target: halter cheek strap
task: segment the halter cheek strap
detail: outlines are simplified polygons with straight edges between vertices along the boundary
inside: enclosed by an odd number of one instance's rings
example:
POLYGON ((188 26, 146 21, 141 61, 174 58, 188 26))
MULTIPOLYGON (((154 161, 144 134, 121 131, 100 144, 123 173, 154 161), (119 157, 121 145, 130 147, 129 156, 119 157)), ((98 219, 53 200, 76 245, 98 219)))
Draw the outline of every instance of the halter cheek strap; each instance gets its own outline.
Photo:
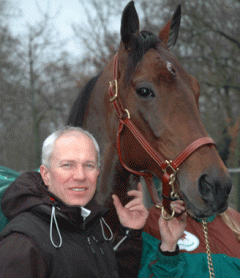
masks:
POLYGON ((184 150, 172 161, 165 160, 163 156, 151 146, 144 136, 132 121, 130 118, 130 114, 128 110, 124 108, 122 103, 118 95, 117 73, 118 69, 118 55, 116 54, 114 58, 114 81, 110 83, 109 90, 110 102, 112 102, 119 118, 119 125, 117 137, 117 148, 120 161, 124 168, 130 172, 136 175, 144 176, 149 191, 154 205, 158 208, 162 208, 161 202, 159 198, 155 187, 152 181, 152 174, 148 171, 142 172, 129 168, 123 160, 121 150, 121 136, 125 126, 127 127, 135 138, 152 159, 156 162, 163 171, 162 182, 162 193, 163 199, 162 203, 165 210, 173 216, 172 210, 170 206, 171 200, 177 198, 177 193, 174 186, 177 173, 181 164, 194 152, 201 147, 205 145, 216 145, 212 138, 208 137, 204 137, 198 139, 192 143, 184 150))

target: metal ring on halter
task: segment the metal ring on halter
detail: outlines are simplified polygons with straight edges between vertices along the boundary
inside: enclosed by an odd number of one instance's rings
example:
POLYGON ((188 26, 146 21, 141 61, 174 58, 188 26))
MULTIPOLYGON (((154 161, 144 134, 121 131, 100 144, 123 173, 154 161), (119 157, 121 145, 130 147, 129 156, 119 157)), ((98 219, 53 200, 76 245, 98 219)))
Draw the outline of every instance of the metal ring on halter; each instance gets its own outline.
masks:
POLYGON ((171 192, 171 194, 170 195, 172 200, 180 200, 180 198, 177 192, 171 192))
POLYGON ((124 109, 127 115, 128 119, 130 119, 130 112, 126 109, 124 109))
POLYGON ((155 204, 155 207, 159 209, 162 209, 163 208, 162 205, 155 204))
POLYGON ((174 207, 170 204, 170 206, 172 210, 172 214, 168 217, 164 216, 164 210, 165 210, 163 206, 161 210, 163 211, 162 212, 162 217, 166 220, 170 220, 174 217, 175 213, 175 211, 174 207))

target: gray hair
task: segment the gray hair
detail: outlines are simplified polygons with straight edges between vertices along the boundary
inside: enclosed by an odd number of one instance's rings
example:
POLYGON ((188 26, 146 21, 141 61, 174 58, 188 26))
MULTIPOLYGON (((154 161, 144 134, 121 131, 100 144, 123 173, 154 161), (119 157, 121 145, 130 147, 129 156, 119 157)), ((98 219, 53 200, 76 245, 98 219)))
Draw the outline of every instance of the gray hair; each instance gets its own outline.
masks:
POLYGON ((70 133, 74 131, 81 133, 79 134, 84 134, 88 136, 92 141, 94 144, 97 154, 97 166, 99 169, 100 165, 100 149, 98 144, 96 140, 92 134, 86 130, 80 127, 69 126, 65 126, 57 130, 46 138, 43 143, 42 150, 42 164, 49 168, 50 166, 50 161, 51 157, 55 144, 57 140, 58 139, 64 135, 70 133))

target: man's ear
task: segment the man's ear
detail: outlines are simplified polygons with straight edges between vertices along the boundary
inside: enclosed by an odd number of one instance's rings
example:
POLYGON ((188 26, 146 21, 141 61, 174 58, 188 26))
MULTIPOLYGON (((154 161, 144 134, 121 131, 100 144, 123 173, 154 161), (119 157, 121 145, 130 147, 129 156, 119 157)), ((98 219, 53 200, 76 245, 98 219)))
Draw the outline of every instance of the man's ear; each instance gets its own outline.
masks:
POLYGON ((48 186, 49 186, 50 182, 50 177, 48 168, 44 165, 41 165, 40 168, 40 173, 45 185, 48 186))
POLYGON ((99 178, 100 170, 101 170, 99 166, 98 171, 98 176, 99 178))

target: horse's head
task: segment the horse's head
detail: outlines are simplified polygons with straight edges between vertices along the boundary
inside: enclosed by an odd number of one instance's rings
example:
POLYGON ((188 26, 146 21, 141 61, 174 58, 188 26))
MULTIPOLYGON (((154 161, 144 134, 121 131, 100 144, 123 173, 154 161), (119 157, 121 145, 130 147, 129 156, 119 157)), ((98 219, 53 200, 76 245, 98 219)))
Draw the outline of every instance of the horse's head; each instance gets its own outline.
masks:
MULTIPOLYGON (((198 106, 198 100, 200 92, 199 82, 185 70, 174 55, 168 49, 175 44, 180 24, 181 10, 180 5, 171 19, 161 30, 157 36, 149 32, 139 32, 139 20, 132 0, 123 11, 121 29, 121 41, 118 52, 119 61, 117 70, 118 88, 118 96, 121 100, 124 107, 129 111, 131 119, 154 149, 166 159, 174 159, 194 141, 208 135, 201 121, 198 106)), ((197 217, 205 217, 222 212, 227 209, 227 200, 231 187, 231 182, 227 170, 219 156, 214 145, 204 145, 189 156, 181 165, 177 175, 177 185, 180 195, 184 200, 189 210, 197 217)), ((133 169, 151 172, 158 177, 162 177, 162 171, 157 164, 140 145, 129 130, 125 128, 122 135, 121 142, 122 157, 126 164, 133 169)), ((116 127, 118 120, 114 108, 108 122, 114 121, 116 127)))

